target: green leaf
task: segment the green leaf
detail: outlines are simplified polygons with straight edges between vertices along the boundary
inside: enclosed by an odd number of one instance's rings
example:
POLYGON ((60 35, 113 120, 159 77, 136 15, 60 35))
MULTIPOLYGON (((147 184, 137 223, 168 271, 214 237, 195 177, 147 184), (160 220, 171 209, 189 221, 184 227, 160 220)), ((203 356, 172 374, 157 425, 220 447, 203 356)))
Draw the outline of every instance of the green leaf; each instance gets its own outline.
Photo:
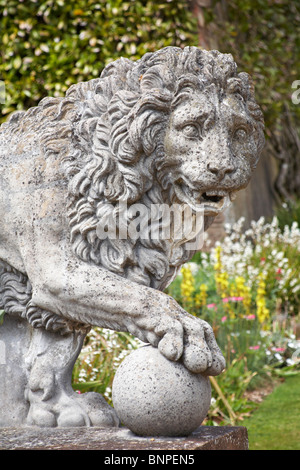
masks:
POLYGON ((0 310, 0 325, 2 325, 4 319, 5 311, 4 310, 0 310))

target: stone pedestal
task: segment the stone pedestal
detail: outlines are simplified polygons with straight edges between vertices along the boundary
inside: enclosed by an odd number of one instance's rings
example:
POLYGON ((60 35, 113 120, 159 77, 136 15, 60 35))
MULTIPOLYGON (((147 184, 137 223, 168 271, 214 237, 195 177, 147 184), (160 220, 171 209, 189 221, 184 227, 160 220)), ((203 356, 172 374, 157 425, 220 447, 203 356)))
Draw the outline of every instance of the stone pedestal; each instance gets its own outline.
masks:
POLYGON ((125 428, 41 428, 33 427, 11 428, 0 428, 0 450, 95 450, 152 451, 156 453, 161 450, 179 454, 184 451, 209 450, 248 450, 247 428, 241 426, 237 427, 225 426, 220 427, 208 426, 201 426, 188 437, 179 438, 157 437, 137 437, 132 432, 125 428))

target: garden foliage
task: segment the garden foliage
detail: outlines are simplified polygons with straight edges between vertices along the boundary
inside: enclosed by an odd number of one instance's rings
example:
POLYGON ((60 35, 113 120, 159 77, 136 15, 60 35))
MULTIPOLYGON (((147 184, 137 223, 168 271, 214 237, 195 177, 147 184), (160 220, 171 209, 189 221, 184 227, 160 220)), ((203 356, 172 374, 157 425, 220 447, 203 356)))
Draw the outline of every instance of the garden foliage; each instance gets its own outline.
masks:
POLYGON ((207 24, 212 24, 212 32, 217 36, 218 46, 221 52, 231 52, 240 67, 254 77, 257 96, 265 117, 267 136, 276 127, 279 132, 283 117, 287 107, 295 118, 300 119, 300 105, 291 101, 291 95, 294 90, 291 86, 295 80, 299 80, 300 58, 300 1, 280 0, 269 1, 265 0, 245 0, 223 1, 211 1, 212 6, 204 10, 207 24))
MULTIPOLYGON (((226 226, 227 234, 223 242, 219 243, 208 251, 197 254, 193 260, 183 266, 179 275, 168 288, 168 292, 190 313, 209 322, 212 326, 219 345, 226 359, 226 369, 219 377, 211 378, 213 394, 212 404, 206 424, 237 424, 253 410, 253 405, 245 396, 245 391, 263 384, 273 377, 299 373, 300 341, 296 339, 296 328, 300 310, 300 229, 297 222, 280 230, 278 220, 275 216, 269 224, 262 218, 245 231, 243 218, 235 224, 226 226)), ((91 333, 75 368, 74 381, 74 388, 83 391, 93 387, 111 400, 111 386, 115 370, 123 358, 134 348, 139 346, 140 342, 128 335, 96 329, 91 333), (105 389, 100 385, 104 375, 105 389), (90 385, 90 377, 94 377, 95 383, 90 385)))
POLYGON ((261 107, 265 118, 267 143, 266 158, 276 157, 273 162, 278 169, 278 175, 274 184, 277 193, 283 201, 297 197, 300 198, 300 92, 300 0, 213 0, 205 3, 208 7, 203 7, 207 27, 206 32, 214 47, 223 52, 231 52, 240 70, 246 71, 253 77, 257 100, 261 107))
POLYGON ((2 120, 11 112, 17 109, 25 109, 38 103, 45 96, 62 96, 72 84, 98 77, 105 65, 121 56, 135 60, 144 54, 169 45, 176 46, 197 45, 197 27, 196 20, 188 9, 187 1, 168 0, 160 2, 144 0, 132 1, 108 0, 0 0, 0 39, 1 45, 0 79, 6 83, 6 102, 2 109, 2 120))

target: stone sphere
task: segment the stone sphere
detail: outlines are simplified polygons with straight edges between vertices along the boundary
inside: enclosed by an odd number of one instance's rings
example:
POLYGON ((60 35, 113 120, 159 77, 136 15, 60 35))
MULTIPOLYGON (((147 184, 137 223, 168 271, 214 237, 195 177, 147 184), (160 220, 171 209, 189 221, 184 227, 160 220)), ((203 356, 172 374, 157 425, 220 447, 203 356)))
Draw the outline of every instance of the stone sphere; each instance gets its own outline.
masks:
POLYGON ((200 426, 207 414, 211 400, 211 390, 209 378, 201 375, 192 373, 186 369, 183 364, 166 359, 158 350, 149 345, 145 345, 136 350, 126 357, 119 367, 115 375, 112 388, 112 399, 115 410, 123 425, 139 436, 188 436, 200 426))

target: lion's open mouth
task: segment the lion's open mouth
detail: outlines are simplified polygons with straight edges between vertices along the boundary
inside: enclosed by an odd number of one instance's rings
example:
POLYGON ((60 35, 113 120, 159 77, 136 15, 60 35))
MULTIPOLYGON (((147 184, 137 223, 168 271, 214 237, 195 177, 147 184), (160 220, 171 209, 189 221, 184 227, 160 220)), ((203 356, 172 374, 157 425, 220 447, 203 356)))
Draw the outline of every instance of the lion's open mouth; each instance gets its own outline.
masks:
POLYGON ((230 191, 222 189, 207 189, 206 191, 202 191, 194 190, 190 187, 180 181, 176 182, 174 186, 177 199, 182 203, 186 203, 193 209, 198 211, 200 210, 204 210, 205 215, 211 215, 215 216, 229 206, 235 195, 235 191, 230 191))

